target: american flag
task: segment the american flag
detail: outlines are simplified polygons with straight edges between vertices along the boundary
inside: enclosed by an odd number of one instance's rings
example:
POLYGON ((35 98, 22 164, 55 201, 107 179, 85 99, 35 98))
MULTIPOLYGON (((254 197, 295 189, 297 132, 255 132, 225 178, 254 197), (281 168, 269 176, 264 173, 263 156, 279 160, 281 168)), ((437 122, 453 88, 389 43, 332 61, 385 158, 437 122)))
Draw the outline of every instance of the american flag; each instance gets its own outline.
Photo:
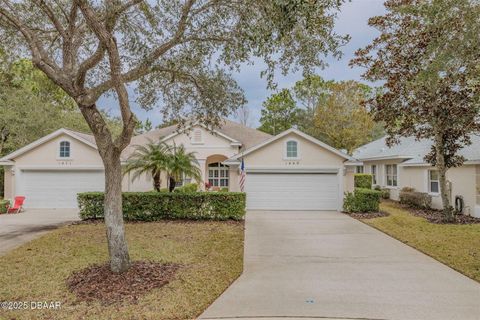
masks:
POLYGON ((246 177, 246 175, 244 163, 243 157, 242 160, 240 168, 240 177, 239 184, 241 192, 245 191, 244 190, 244 188, 246 177))

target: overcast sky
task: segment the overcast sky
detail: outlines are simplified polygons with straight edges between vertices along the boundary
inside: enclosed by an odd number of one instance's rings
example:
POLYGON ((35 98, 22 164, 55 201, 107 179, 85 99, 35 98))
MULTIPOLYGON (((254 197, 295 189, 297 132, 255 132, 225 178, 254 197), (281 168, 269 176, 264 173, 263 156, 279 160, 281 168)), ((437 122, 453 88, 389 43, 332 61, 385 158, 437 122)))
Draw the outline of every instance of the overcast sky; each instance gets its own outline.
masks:
MULTIPOLYGON (((351 40, 346 46, 341 49, 344 54, 341 60, 336 60, 332 58, 327 59, 329 66, 324 70, 319 70, 317 73, 327 80, 361 80, 360 76, 362 72, 362 68, 350 68, 348 65, 349 60, 353 57, 355 51, 371 42, 372 39, 378 35, 377 31, 367 25, 368 18, 385 13, 383 0, 354 0, 344 4, 338 18, 335 28, 336 32, 340 34, 350 34, 351 40)), ((258 126, 258 121, 260 117, 260 111, 263 101, 273 92, 266 90, 266 80, 260 77, 260 72, 264 67, 259 63, 243 67, 241 71, 233 75, 245 92, 246 97, 248 101, 247 106, 249 107, 253 126, 258 126)), ((133 101, 135 98, 131 92, 132 106, 133 110, 139 119, 144 120, 148 118, 156 125, 162 122, 161 116, 159 111, 154 109, 147 112, 136 105, 133 101)), ((295 82, 302 79, 300 74, 291 74, 285 77, 278 77, 276 80, 278 84, 278 90, 292 87, 295 82)), ((116 108, 109 108, 109 105, 115 105, 116 101, 106 98, 99 100, 101 106, 110 110, 112 114, 117 114, 116 108)))

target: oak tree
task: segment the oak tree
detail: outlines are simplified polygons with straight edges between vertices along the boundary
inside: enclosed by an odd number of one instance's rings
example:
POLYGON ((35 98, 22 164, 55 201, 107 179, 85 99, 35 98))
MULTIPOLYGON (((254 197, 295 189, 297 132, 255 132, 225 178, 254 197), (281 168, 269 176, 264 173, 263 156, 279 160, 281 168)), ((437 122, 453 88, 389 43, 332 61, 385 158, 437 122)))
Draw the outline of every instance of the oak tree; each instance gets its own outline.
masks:
POLYGON ((356 58, 350 63, 368 68, 363 77, 371 81, 384 81, 384 92, 367 101, 367 105, 373 109, 374 119, 384 121, 389 138, 387 141, 389 145, 396 143, 401 136, 415 136, 418 140, 427 139, 433 141, 431 150, 424 159, 438 169, 441 195, 446 221, 454 218, 447 186, 446 173, 449 168, 462 165, 465 159, 457 152, 471 143, 471 135, 480 132, 479 112, 480 76, 480 3, 471 0, 389 0, 384 3, 387 10, 386 15, 374 17, 369 20, 369 25, 378 29, 381 33, 372 43, 356 52, 356 58))
POLYGON ((245 101, 243 93, 227 70, 238 70, 240 65, 256 57, 263 59, 267 66, 263 73, 272 86, 276 67, 284 73, 301 68, 306 73, 323 64, 325 54, 339 55, 339 46, 346 40, 333 32, 335 16, 343 0, 246 0, 242 1, 214 0, 0 0, 0 38, 5 49, 12 55, 27 57, 57 85, 73 98, 91 129, 104 165, 106 178, 104 207, 111 269, 115 272, 122 272, 130 266, 122 214, 121 182, 122 178, 120 156, 124 148, 129 144, 136 125, 135 117, 131 110, 129 85, 137 91, 139 104, 146 108, 152 107, 161 99, 163 117, 166 121, 173 118, 198 120, 213 127, 245 101), (122 120, 122 132, 117 136, 112 135, 97 105, 98 98, 109 93, 116 97, 122 120))

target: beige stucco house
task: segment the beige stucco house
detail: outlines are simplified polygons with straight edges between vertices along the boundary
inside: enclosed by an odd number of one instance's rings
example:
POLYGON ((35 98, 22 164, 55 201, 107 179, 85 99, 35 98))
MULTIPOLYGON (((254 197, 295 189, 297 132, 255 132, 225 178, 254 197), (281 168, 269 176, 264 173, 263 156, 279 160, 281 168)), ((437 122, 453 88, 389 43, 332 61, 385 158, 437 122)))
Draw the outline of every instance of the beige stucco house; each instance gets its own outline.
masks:
MULTIPOLYGON (((363 166, 356 167, 358 172, 372 173, 375 185, 390 189, 391 199, 398 200, 400 190, 404 187, 411 187, 420 192, 428 192, 432 197, 432 204, 434 208, 441 209, 442 205, 439 189, 438 175, 436 169, 424 161, 424 157, 431 149, 432 141, 426 140, 416 141, 413 137, 400 139, 400 143, 391 147, 386 146, 385 137, 358 148, 354 153, 354 157, 363 162, 363 166)), ((465 157, 466 161, 463 166, 447 170, 447 178, 450 188, 449 192, 452 202, 457 197, 462 197, 464 204, 463 213, 480 217, 480 137, 472 136, 472 144, 462 149, 459 153, 465 157)))
MULTIPOLYGON (((184 145, 187 150, 195 152, 202 174, 201 189, 207 181, 214 187, 227 188, 231 191, 239 191, 239 166, 242 158, 246 170, 246 181, 244 190, 247 194, 247 208, 254 209, 337 210, 342 208, 344 191, 353 190, 353 178, 355 159, 295 129, 288 130, 276 136, 272 136, 267 134, 231 121, 225 120, 221 127, 211 130, 200 124, 194 124, 180 131, 174 126, 158 129, 133 137, 131 145, 124 150, 121 160, 126 161, 137 145, 146 144, 149 140, 156 141, 161 140, 168 144, 184 145)), ((80 192, 104 190, 104 169, 93 136, 66 129, 60 129, 0 159, 0 165, 5 166, 5 198, 12 198, 18 195, 26 196, 25 208, 73 208, 77 206, 76 194, 80 192)), ((123 191, 149 191, 153 189, 151 176, 146 175, 134 180, 129 174, 123 177, 123 191)), ((190 182, 187 176, 180 184, 190 182)), ((167 183, 164 177, 163 184, 167 183)))

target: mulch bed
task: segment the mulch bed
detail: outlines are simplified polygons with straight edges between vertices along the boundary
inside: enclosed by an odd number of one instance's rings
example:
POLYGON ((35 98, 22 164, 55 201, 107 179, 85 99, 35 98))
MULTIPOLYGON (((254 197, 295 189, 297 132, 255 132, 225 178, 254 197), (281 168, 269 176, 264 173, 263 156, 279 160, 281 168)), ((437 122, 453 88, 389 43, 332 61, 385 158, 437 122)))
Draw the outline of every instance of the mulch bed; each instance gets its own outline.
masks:
MULTIPOLYGON (((220 222, 226 224, 230 224, 234 225, 243 224, 245 220, 235 220, 231 219, 225 220, 203 219, 193 220, 195 219, 162 219, 158 220, 152 221, 128 220, 124 220, 124 224, 135 224, 162 223, 187 224, 197 224, 201 223, 220 222)), ((83 220, 75 221, 70 224, 74 225, 79 225, 104 224, 104 218, 99 218, 97 219, 87 219, 83 220)))
POLYGON ((181 266, 177 264, 165 264, 156 262, 142 261, 134 261, 128 271, 119 274, 111 272, 109 263, 101 265, 95 265, 74 273, 67 280, 67 285, 70 291, 76 295, 79 301, 98 301, 105 305, 127 301, 135 303, 139 297, 147 293, 153 289, 162 287, 167 284, 173 279, 176 272, 181 266))
POLYGON ((375 212, 357 213, 345 213, 353 218, 358 219, 371 219, 376 218, 389 216, 390 215, 386 212, 380 211, 379 212, 375 212))
POLYGON ((454 221, 445 221, 442 211, 436 210, 419 209, 411 208, 403 205, 399 205, 404 209, 408 210, 411 213, 416 216, 425 218, 430 222, 440 224, 475 224, 480 223, 480 218, 477 218, 470 216, 462 214, 454 214, 454 221))

